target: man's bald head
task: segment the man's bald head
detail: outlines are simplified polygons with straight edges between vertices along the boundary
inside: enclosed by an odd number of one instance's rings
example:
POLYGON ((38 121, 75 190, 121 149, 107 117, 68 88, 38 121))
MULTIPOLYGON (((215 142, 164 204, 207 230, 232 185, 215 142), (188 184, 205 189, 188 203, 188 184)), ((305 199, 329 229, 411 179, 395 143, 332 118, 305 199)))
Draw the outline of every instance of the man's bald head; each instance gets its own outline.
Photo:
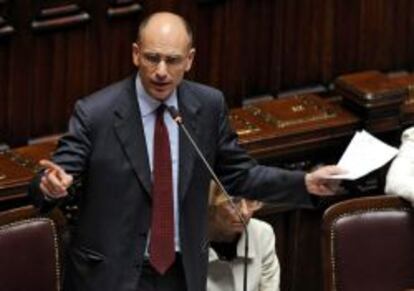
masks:
POLYGON ((137 67, 141 82, 146 92, 152 97, 160 101, 164 101, 171 96, 174 91, 181 82, 185 73, 189 71, 192 66, 195 50, 192 46, 192 36, 191 31, 186 21, 181 17, 175 14, 167 12, 159 12, 150 16, 141 23, 139 29, 137 42, 132 44, 132 56, 134 65, 137 67))
POLYGON ((163 32, 171 31, 171 29, 179 30, 183 30, 188 38, 189 49, 192 47, 193 39, 193 33, 191 28, 188 22, 182 17, 176 14, 168 12, 158 12, 153 14, 152 14, 142 20, 138 29, 137 40, 138 44, 142 39, 148 28, 152 33, 155 29, 156 32, 165 31, 163 32))

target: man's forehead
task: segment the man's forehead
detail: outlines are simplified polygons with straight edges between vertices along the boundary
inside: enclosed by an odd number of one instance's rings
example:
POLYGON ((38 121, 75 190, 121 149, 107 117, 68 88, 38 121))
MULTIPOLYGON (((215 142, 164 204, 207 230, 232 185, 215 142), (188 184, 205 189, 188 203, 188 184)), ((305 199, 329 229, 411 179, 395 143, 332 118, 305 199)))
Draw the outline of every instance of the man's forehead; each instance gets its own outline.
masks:
POLYGON ((183 55, 187 53, 189 49, 189 44, 188 39, 182 38, 175 38, 177 39, 166 37, 157 37, 152 36, 148 37, 143 37, 139 43, 142 51, 145 52, 174 55, 183 55))
POLYGON ((144 33, 148 32, 149 33, 153 34, 151 33, 166 34, 164 35, 171 34, 177 34, 175 33, 184 34, 188 34, 186 30, 186 28, 183 22, 177 19, 173 19, 167 18, 169 19, 152 19, 143 27, 141 32, 144 33))
POLYGON ((153 45, 155 46, 148 45, 146 46, 144 45, 140 48, 142 49, 142 53, 147 54, 157 54, 167 56, 184 56, 186 52, 187 51, 183 48, 172 47, 166 46, 159 46, 153 45))
POLYGON ((147 45, 178 46, 176 47, 188 46, 190 42, 188 35, 175 31, 176 32, 167 33, 163 33, 165 32, 159 33, 155 32, 151 33, 150 31, 145 31, 142 35, 140 39, 140 43, 145 46, 147 45))

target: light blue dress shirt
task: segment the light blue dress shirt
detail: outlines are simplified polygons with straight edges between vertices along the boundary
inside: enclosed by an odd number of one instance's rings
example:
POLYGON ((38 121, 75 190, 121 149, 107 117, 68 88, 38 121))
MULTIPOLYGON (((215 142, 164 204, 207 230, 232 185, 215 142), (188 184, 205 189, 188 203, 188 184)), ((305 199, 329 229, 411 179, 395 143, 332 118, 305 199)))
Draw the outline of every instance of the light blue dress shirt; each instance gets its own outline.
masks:
MULTIPOLYGON (((153 178, 153 146, 154 130, 156 118, 156 110, 161 103, 152 97, 148 95, 143 86, 139 76, 137 74, 136 83, 136 91, 138 98, 138 102, 142 120, 146 142, 147 152, 149 158, 151 174, 153 178)), ((173 179, 173 191, 174 213, 174 233, 175 249, 178 253, 180 250, 179 223, 178 179, 179 163, 179 142, 178 138, 179 132, 179 128, 167 111, 164 111, 164 120, 169 134, 171 154, 173 179)), ((178 109, 177 93, 175 89, 169 98, 162 102, 168 106, 173 106, 178 109)), ((147 251, 148 249, 148 243, 147 245, 147 251)))

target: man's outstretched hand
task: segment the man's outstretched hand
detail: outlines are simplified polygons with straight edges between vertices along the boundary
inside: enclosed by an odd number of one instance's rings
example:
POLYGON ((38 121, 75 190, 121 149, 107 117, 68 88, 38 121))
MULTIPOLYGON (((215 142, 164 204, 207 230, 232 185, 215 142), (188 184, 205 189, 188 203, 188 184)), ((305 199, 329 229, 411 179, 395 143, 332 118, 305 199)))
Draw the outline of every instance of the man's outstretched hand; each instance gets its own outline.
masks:
POLYGON ((330 179, 331 176, 345 173, 346 171, 336 166, 331 165, 329 166, 324 166, 317 169, 305 175, 305 184, 307 188, 308 192, 321 196, 325 196, 332 195, 338 190, 340 181, 336 179, 330 179))
POLYGON ((63 168, 52 162, 48 160, 42 160, 38 163, 45 168, 45 170, 40 183, 40 188, 45 196, 52 199, 56 199, 64 197, 68 195, 67 189, 72 185, 73 181, 73 176, 66 173, 63 168))

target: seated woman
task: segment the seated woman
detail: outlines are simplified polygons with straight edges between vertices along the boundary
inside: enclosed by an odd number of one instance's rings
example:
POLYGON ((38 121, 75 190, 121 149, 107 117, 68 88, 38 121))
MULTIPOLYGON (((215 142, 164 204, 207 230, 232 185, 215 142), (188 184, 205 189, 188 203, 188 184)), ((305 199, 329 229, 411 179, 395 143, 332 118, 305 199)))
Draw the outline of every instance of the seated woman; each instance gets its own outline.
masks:
POLYGON ((399 196, 411 202, 414 207, 414 126, 405 130, 402 135, 401 139, 402 143, 400 147, 399 152, 397 156, 392 163, 389 170, 387 174, 385 191, 387 194, 399 196))
MULTIPOLYGON (((209 206, 209 236, 210 240, 209 263, 207 285, 207 291, 225 290, 228 291, 243 291, 244 253, 245 239, 244 226, 235 210, 231 204, 213 182, 210 189, 209 206)), ((268 223, 252 218, 253 213, 261 207, 261 203, 256 201, 250 201, 245 199, 235 198, 233 200, 247 226, 249 236, 248 271, 247 291, 278 291, 280 279, 280 268, 277 256, 275 250, 275 236, 272 227, 268 223)))

